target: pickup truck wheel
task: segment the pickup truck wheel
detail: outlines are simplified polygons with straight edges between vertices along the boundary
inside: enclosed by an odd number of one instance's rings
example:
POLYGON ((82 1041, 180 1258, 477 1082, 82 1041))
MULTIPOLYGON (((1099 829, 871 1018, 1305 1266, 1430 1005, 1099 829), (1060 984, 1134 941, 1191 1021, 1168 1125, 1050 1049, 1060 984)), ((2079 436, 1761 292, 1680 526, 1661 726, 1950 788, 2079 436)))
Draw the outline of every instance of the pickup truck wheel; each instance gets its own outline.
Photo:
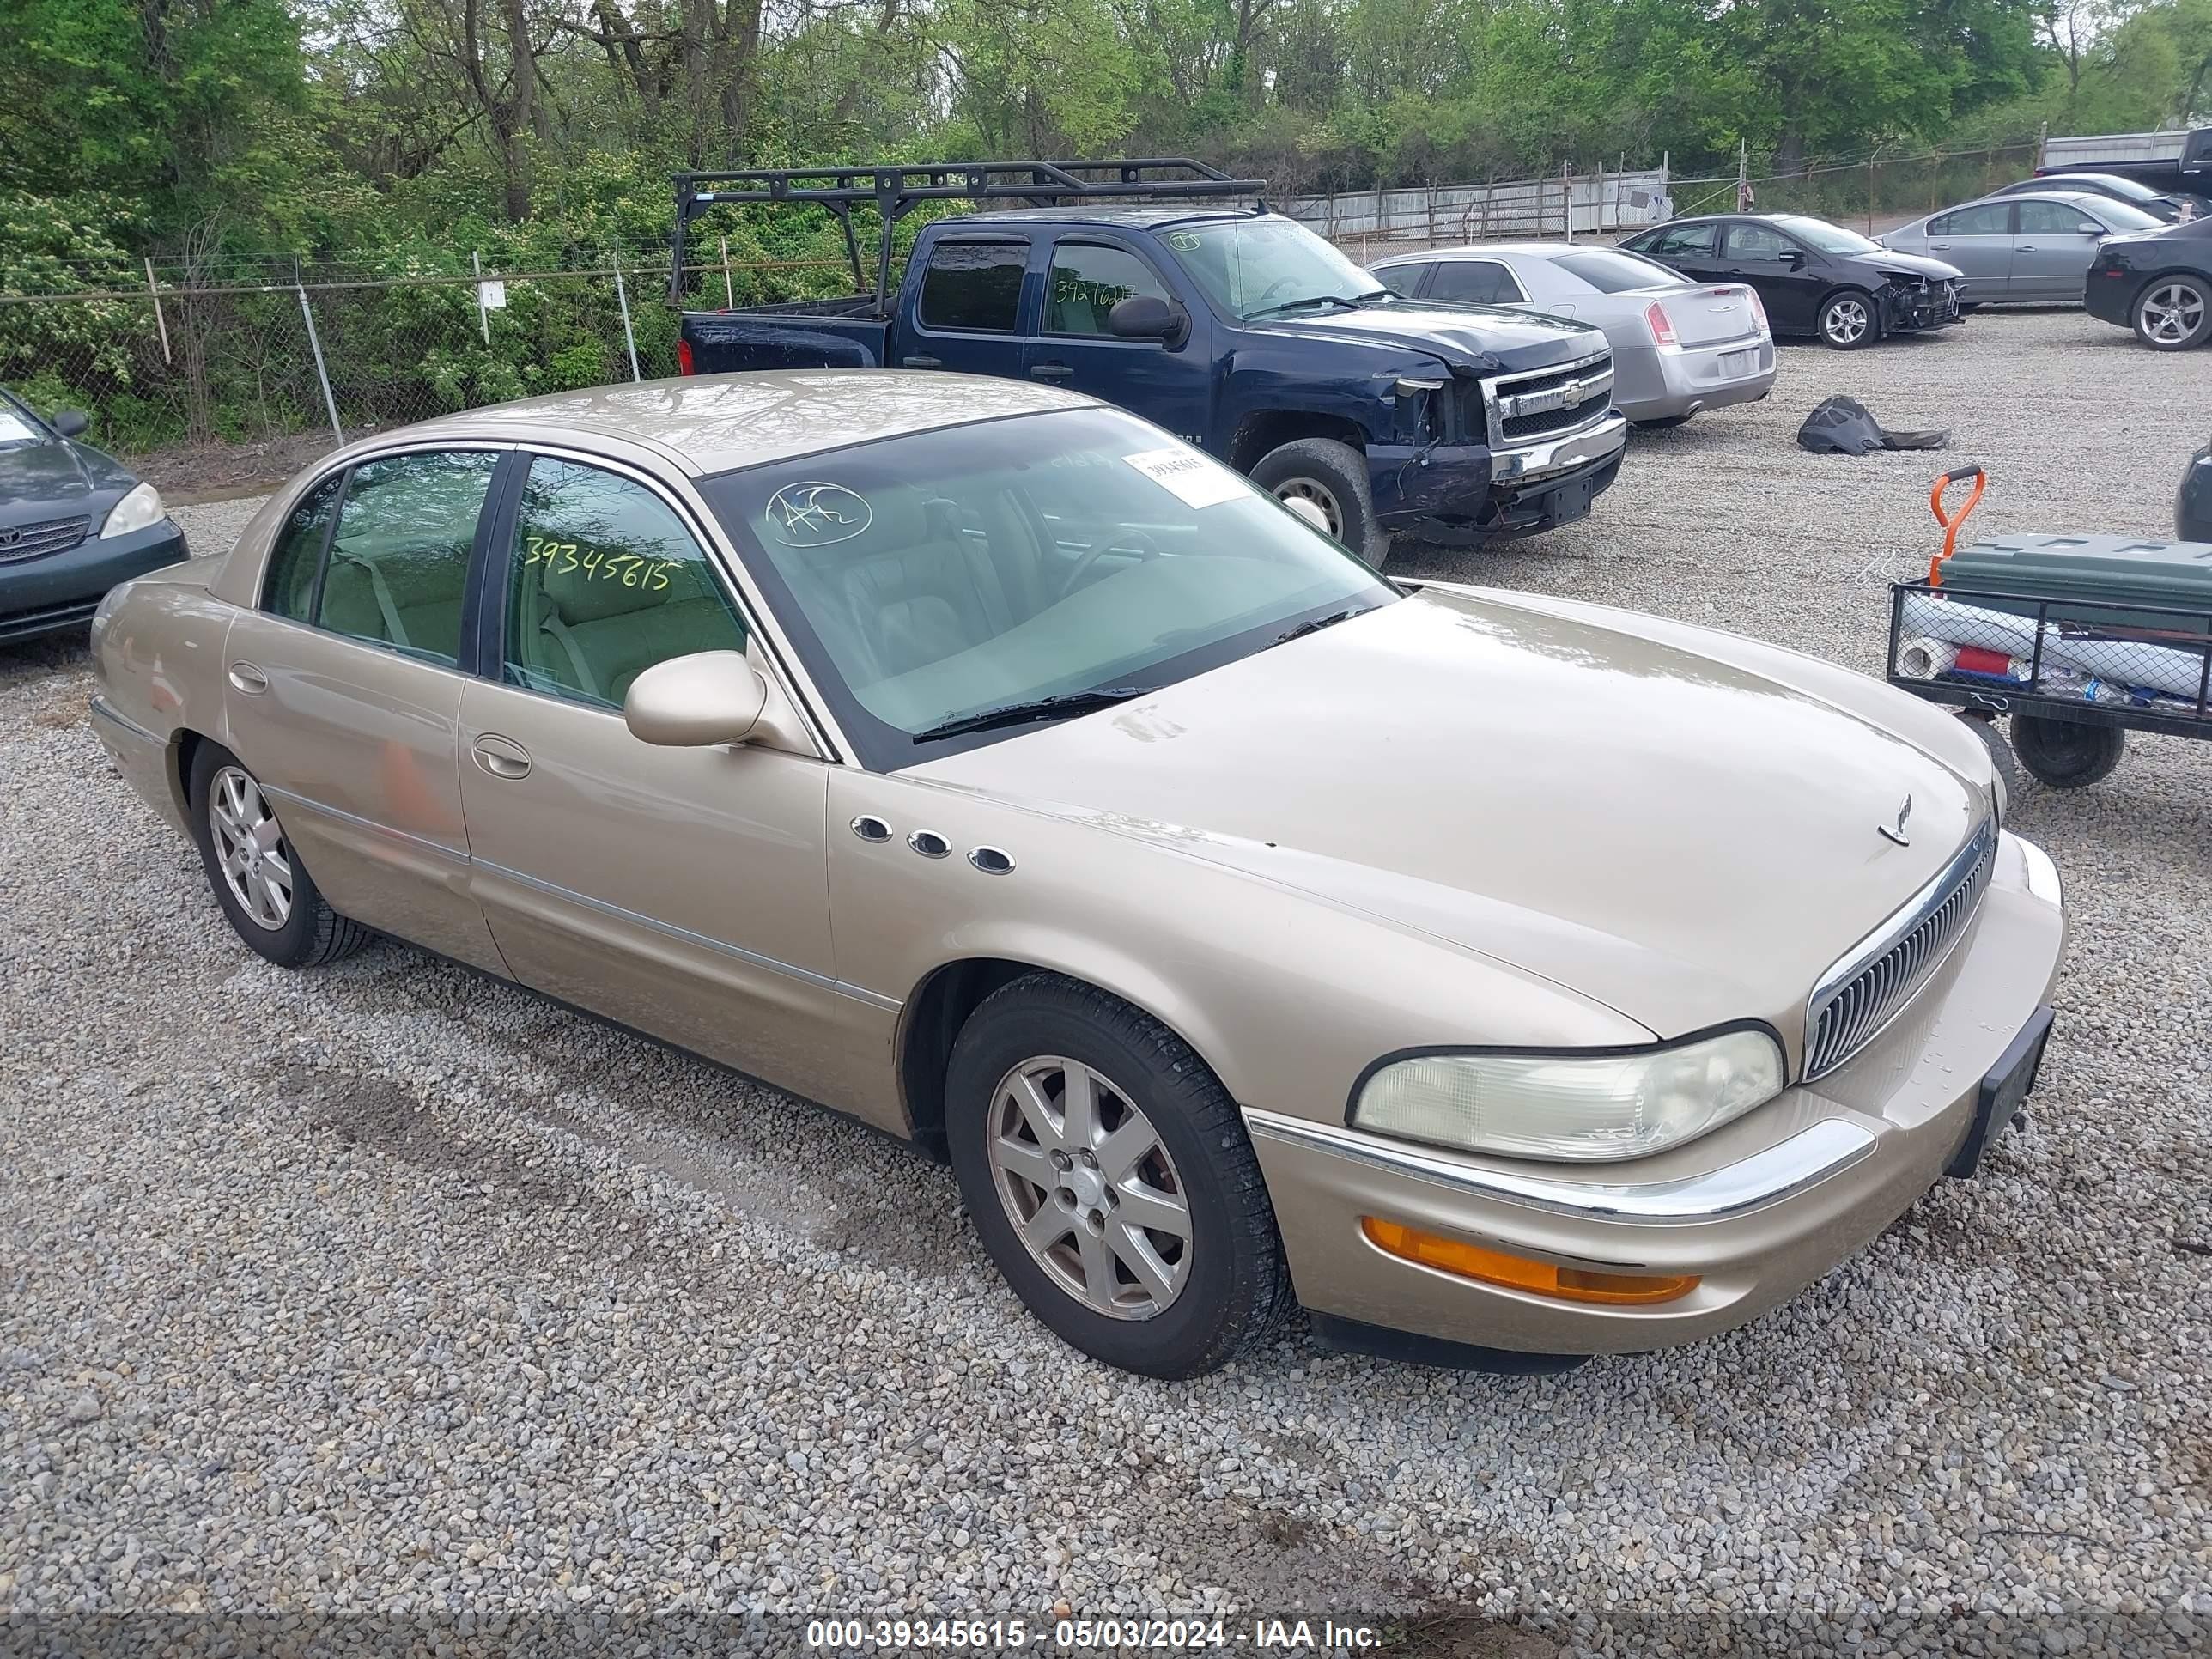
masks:
POLYGON ((1186 1377, 1212 1370, 1271 1335, 1294 1304, 1271 1204, 1237 1105, 1199 1056, 1164 1026, 1099 989, 1054 974, 1030 973, 988 996, 962 1027, 946 1071, 946 1141, 966 1207, 991 1259, 1031 1313, 1073 1347, 1110 1365, 1159 1377, 1186 1377))
POLYGON ((1267 453, 1249 472, 1252 481, 1283 500, 1304 499, 1321 510, 1335 540, 1377 568, 1389 556, 1389 538, 1376 527, 1365 459, 1357 448, 1336 440, 1310 438, 1288 442, 1267 453))
POLYGON ((2178 351, 2198 345, 2212 334, 2212 284, 2190 275, 2176 273, 2154 278, 2137 295, 2133 308, 2134 328, 2142 343, 2156 350, 2178 351))
POLYGON ((2037 780, 2054 790, 2087 787, 2107 777, 2119 763, 2124 749, 2125 729, 2116 726, 2093 725, 2014 713, 2011 719, 2011 742, 2021 764, 2037 780))

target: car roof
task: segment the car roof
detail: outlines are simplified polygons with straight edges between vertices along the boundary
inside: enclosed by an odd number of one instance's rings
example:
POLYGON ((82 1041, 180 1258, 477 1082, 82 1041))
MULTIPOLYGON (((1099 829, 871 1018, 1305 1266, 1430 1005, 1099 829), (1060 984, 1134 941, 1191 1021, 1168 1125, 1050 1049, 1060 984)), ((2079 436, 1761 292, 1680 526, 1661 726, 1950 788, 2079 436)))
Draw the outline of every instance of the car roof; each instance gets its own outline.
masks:
POLYGON ((936 222, 947 228, 979 225, 1044 222, 1083 224, 1103 224, 1141 228, 1210 220, 1243 220, 1280 216, 1249 209, 1199 209, 1158 206, 1108 207, 1077 206, 996 210, 951 216, 936 222))
POLYGON ((2066 179, 2090 179, 2141 189, 2147 193, 2155 195, 2156 191, 2149 186, 2122 175, 2106 173, 2084 171, 2056 173, 2015 182, 1991 193, 2016 192, 2022 190, 2056 187, 2053 181, 2066 179))
POLYGON ((2094 192, 2052 188, 2028 191, 1999 191, 1941 210, 1925 217, 1936 217, 1966 208, 1978 205, 2008 204, 2025 200, 2057 200, 2095 206, 2110 204, 2113 199, 2094 192))
POLYGON ((1598 243, 1571 244, 1562 241, 1505 241, 1431 248, 1426 251, 1395 254, 1375 262, 1375 266, 1417 261, 1448 258, 1493 258, 1503 254, 1551 258, 1562 254, 1597 251, 1612 251, 1607 245, 1598 243))
POLYGON ((586 448, 652 448, 685 473, 702 476, 931 429, 1066 408, 1097 406, 1095 398, 1026 381, 954 374, 875 369, 819 369, 672 378, 552 394, 465 411, 379 434, 353 447, 366 450, 423 440, 543 442, 578 441, 586 448))

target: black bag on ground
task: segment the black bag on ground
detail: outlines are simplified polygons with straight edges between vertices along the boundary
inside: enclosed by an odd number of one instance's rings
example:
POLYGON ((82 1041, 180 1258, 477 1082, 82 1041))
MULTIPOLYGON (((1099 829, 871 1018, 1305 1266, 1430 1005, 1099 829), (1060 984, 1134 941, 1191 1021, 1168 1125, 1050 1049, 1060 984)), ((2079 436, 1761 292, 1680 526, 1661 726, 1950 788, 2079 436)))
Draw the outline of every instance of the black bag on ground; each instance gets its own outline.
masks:
POLYGON ((1863 454, 1878 450, 1926 450, 1944 447, 1948 441, 1948 431, 1899 432, 1884 429, 1863 404, 1847 396, 1832 396, 1822 401, 1808 416, 1798 431, 1797 442, 1806 450, 1815 453, 1863 454))

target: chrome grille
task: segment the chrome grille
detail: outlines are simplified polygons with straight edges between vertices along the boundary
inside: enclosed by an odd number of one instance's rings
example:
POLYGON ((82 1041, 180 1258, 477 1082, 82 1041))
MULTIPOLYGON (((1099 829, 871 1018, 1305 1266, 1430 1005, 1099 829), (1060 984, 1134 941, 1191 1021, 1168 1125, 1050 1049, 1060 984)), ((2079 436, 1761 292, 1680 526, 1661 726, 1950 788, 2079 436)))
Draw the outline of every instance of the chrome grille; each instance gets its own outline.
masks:
POLYGON ((83 540, 89 526, 88 518, 82 516, 10 526, 0 525, 0 565, 19 562, 71 549, 83 540))
POLYGON ((1946 957, 1977 910, 1994 866, 1999 826, 1992 816, 1935 879, 1896 915, 1825 975, 1808 1006, 1803 1076, 1809 1082, 1842 1066, 1883 1030, 1905 1008, 1946 957))
POLYGON ((1614 375, 1611 353, 1602 352, 1577 362, 1540 370, 1483 380, 1482 383, 1492 444, 1497 446, 1520 445, 1571 432, 1603 416, 1610 407, 1614 375))

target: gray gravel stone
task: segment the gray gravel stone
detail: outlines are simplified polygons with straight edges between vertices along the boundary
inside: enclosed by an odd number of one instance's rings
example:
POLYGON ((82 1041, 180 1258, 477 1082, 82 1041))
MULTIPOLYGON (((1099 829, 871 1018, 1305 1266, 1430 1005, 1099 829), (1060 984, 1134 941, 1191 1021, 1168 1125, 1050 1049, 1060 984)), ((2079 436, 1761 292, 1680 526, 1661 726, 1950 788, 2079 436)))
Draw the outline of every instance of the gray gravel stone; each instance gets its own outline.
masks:
MULTIPOLYGON (((2013 814, 2066 873, 2075 933, 2040 1091, 1974 1183, 1946 1183, 1858 1257, 1751 1328, 1689 1350, 1605 1360, 1553 1379, 1443 1374, 1322 1352, 1301 1335, 1216 1376, 1171 1386, 1132 1380, 1076 1358, 1021 1312, 964 1228, 949 1173, 845 1121, 394 945, 304 976, 266 967, 224 928, 194 860, 112 777, 82 718, 89 684, 80 647, 0 649, 0 1610, 636 1619, 648 1613, 1261 1611, 1415 1613, 1468 1653, 1687 1651, 1717 1630, 1785 1651, 2023 1650, 2035 1631, 2074 1653, 2188 1651, 2212 1617, 2212 748, 2140 739, 2107 783, 2073 796, 2023 786, 2013 814)), ((1977 526, 2161 532, 2212 357, 2152 356, 2080 313, 1984 314, 1947 334, 1849 356, 1791 348, 1771 402, 1634 440, 1622 479, 1584 525, 1502 551, 1401 549, 1403 569, 1643 606, 1877 668, 1887 581, 1925 564, 1929 473, 1971 458, 1994 475, 1977 526), (1843 391, 1895 426, 1954 428, 1951 454, 1812 458, 1790 441, 1806 409, 1843 391)), ((251 503, 181 512, 198 545, 236 531, 251 503)))

